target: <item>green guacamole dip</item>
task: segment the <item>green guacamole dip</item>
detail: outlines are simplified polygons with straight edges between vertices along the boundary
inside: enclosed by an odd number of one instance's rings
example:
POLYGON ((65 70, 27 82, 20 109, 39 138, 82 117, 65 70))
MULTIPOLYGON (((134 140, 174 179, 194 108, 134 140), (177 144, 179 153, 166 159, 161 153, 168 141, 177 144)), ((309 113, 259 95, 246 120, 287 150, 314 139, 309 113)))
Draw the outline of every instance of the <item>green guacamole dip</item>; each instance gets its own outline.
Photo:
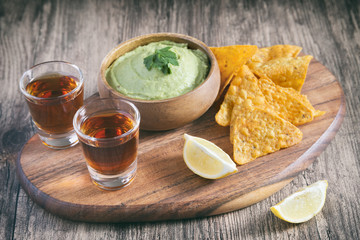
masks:
POLYGON ((208 74, 209 66, 209 60, 205 53, 199 50, 192 50, 187 48, 187 44, 183 44, 167 41, 154 42, 144 46, 141 46, 119 57, 106 71, 106 79, 110 86, 122 94, 134 98, 148 100, 157 100, 175 97, 186 93, 192 90, 202 83, 208 74), (158 49, 160 49, 171 46, 170 50, 176 54, 179 66, 175 66, 171 64, 168 65, 171 71, 168 75, 164 74, 160 69, 153 68, 149 71, 144 64, 144 59, 155 52, 158 49))

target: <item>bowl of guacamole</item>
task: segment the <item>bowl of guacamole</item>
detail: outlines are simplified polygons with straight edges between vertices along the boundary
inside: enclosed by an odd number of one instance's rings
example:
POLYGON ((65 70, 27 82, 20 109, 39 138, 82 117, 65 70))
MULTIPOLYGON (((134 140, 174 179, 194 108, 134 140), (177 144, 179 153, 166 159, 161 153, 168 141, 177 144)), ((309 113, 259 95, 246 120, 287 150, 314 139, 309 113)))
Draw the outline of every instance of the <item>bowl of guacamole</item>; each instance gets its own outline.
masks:
POLYGON ((158 33, 136 37, 120 44, 109 52, 102 62, 98 82, 98 86, 100 97, 113 97, 125 99, 135 104, 139 109, 141 117, 141 123, 140 128, 146 130, 167 130, 180 127, 198 118, 208 110, 215 100, 219 90, 220 82, 220 73, 215 57, 209 48, 199 40, 189 36, 175 33, 158 33))

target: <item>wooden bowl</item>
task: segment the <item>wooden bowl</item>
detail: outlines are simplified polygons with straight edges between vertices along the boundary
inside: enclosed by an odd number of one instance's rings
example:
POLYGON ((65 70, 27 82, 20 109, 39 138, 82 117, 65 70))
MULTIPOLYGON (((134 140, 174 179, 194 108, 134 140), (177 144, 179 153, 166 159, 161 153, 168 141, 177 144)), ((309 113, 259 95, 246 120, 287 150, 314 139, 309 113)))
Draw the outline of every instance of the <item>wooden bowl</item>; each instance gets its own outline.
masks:
POLYGON ((176 128, 184 125, 198 118, 206 112, 214 102, 219 90, 220 84, 220 71, 215 57, 209 48, 202 42, 192 37, 185 35, 173 33, 157 33, 137 37, 122 43, 110 51, 103 60, 101 65, 100 74, 98 81, 98 87, 99 93, 101 98, 110 97, 121 98, 129 101, 136 105, 140 112, 141 118, 140 128, 144 130, 167 130, 176 128), (180 96, 161 100, 146 100, 131 98, 118 92, 108 84, 105 77, 105 73, 107 69, 117 58, 130 51, 140 46, 155 42, 162 41, 167 40, 179 43, 187 43, 189 49, 198 49, 202 51, 208 56, 210 64, 210 70, 204 82, 191 91, 180 96))

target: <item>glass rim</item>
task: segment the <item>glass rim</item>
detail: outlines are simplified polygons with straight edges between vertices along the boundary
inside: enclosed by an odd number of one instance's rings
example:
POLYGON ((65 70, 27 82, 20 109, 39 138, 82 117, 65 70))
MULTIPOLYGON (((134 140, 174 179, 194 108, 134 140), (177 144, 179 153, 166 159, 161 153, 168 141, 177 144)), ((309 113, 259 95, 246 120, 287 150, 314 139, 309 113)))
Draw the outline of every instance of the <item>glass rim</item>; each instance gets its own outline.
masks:
MULTIPOLYGON (((73 118, 73 127, 76 133, 80 136, 79 139, 81 142, 81 138, 91 141, 95 141, 104 143, 120 139, 132 134, 134 132, 139 129, 140 121, 140 113, 137 107, 132 103, 126 100, 119 98, 103 98, 99 97, 94 99, 93 99, 82 106, 78 109, 73 118), (135 112, 133 121, 135 122, 135 123, 130 130, 118 136, 110 138, 100 138, 92 137, 88 135, 83 133, 80 129, 81 123, 83 123, 82 119, 84 119, 84 117, 82 117, 78 120, 80 113, 82 113, 88 105, 95 101, 109 101, 109 100, 113 101, 115 100, 128 104, 134 111, 135 112)), ((103 110, 112 110, 110 109, 118 110, 114 108, 111 108, 103 110)), ((97 111, 93 112, 95 113, 100 112, 101 110, 97 111)), ((123 111, 127 113, 129 112, 127 111, 123 111)))
POLYGON ((39 63, 35 65, 34 65, 24 72, 19 81, 20 89, 24 96, 30 99, 36 100, 47 101, 52 101, 65 98, 74 93, 78 91, 82 88, 84 80, 82 72, 80 68, 76 65, 72 63, 65 61, 57 60, 53 60, 55 61, 48 61, 39 63), (58 63, 68 65, 72 67, 78 71, 79 75, 79 84, 71 91, 63 95, 55 97, 49 98, 45 98, 37 97, 32 95, 27 92, 23 83, 24 82, 24 78, 34 69, 38 67, 50 63, 58 63))

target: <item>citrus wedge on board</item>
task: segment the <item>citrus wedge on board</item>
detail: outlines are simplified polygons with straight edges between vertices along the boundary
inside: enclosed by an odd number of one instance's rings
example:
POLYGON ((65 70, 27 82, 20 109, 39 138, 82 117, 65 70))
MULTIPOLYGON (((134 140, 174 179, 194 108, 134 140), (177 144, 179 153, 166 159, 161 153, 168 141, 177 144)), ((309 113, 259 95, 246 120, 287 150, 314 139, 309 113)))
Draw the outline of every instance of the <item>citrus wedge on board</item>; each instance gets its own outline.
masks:
POLYGON ((204 178, 211 179, 217 179, 222 178, 231 174, 237 172, 236 164, 231 160, 230 156, 215 144, 202 138, 191 136, 187 134, 184 134, 185 143, 183 151, 183 157, 186 164, 188 168, 196 174, 204 178))
POLYGON ((319 213, 324 205, 326 197, 326 191, 328 186, 328 182, 326 180, 322 180, 299 190, 286 198, 274 206, 270 208, 273 213, 279 218, 288 222, 295 223, 301 223, 309 220, 313 217, 318 213, 319 213))

